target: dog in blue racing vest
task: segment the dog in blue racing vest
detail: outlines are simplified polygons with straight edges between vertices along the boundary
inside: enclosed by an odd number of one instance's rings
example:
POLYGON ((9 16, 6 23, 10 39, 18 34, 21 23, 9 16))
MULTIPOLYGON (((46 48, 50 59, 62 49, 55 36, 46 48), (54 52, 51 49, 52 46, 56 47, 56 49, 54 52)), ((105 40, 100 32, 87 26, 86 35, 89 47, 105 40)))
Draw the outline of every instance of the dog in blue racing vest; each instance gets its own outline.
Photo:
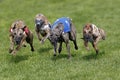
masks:
POLYGON ((95 49, 97 55, 99 51, 97 47, 97 43, 100 42, 98 41, 102 39, 105 40, 105 33, 103 29, 97 27, 96 25, 92 24, 88 23, 90 24, 86 24, 83 28, 83 38, 82 39, 84 40, 84 44, 87 50, 89 50, 88 43, 89 42, 91 42, 94 49, 95 49))
POLYGON ((66 17, 62 17, 62 18, 57 19, 53 24, 51 27, 51 31, 50 34, 49 39, 51 43, 54 47, 54 56, 56 56, 57 50, 57 43, 61 43, 59 45, 58 52, 60 53, 62 49, 62 43, 65 42, 69 56, 68 54, 68 58, 72 57, 71 56, 70 50, 70 46, 69 42, 70 40, 73 41, 76 51, 78 48, 76 40, 76 31, 75 27, 72 22, 70 18, 66 17))

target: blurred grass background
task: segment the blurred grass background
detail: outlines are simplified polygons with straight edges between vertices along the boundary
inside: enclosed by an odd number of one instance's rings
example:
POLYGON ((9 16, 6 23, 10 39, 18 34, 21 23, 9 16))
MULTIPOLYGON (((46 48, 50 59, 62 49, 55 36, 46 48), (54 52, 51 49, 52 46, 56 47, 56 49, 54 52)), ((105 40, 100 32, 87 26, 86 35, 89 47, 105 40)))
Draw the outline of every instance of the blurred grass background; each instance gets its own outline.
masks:
POLYGON ((120 80, 120 40, 120 35, 119 37, 120 32, 119 28, 120 22, 120 1, 118 0, 83 0, 72 0, 74 1, 67 0, 37 0, 0 0, 0 54, 0 80, 120 80), (63 43, 63 49, 61 53, 61 55, 57 56, 54 60, 53 53, 53 48, 48 40, 42 45, 38 40, 35 33, 34 27, 34 19, 36 14, 38 14, 39 13, 43 13, 48 19, 52 24, 56 19, 64 16, 72 18, 72 19, 77 30, 77 41, 79 48, 77 51, 73 49, 73 45, 71 41, 71 47, 72 59, 70 60, 67 59, 67 51, 65 46, 63 43), (13 56, 8 53, 9 46, 9 28, 12 22, 19 19, 20 19, 24 21, 32 31, 34 34, 34 42, 35 52, 31 53, 29 45, 28 44, 26 48, 21 48, 19 52, 18 52, 16 56, 13 56), (99 45, 98 46, 100 50, 100 54, 97 56, 95 56, 95 52, 91 45, 89 45, 91 50, 87 51, 83 45, 83 41, 80 39, 82 36, 82 30, 83 26, 87 23, 93 23, 97 25, 98 27, 103 28, 106 32, 107 36, 105 41, 100 41, 99 45))

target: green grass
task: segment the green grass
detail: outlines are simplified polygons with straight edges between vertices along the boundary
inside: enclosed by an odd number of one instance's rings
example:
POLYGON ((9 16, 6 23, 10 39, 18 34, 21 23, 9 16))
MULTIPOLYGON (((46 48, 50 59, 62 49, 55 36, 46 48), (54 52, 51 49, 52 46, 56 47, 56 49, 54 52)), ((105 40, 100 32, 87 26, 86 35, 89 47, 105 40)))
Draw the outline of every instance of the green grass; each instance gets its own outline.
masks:
POLYGON ((14 0, 0 0, 0 80, 120 80, 120 36, 120 32, 119 28, 120 24, 120 0, 87 0, 72 0, 74 1, 66 0, 14 0), (70 60, 67 59, 67 51, 65 45, 63 45, 63 49, 60 55, 55 58, 53 56, 53 48, 51 44, 50 44, 48 40, 43 44, 45 45, 40 44, 36 36, 34 29, 34 18, 37 13, 43 13, 48 19, 52 24, 57 18, 65 16, 72 18, 73 21, 77 29, 77 40, 79 48, 77 51, 73 49, 73 45, 71 41, 71 47, 72 59, 70 60), (13 56, 8 53, 9 46, 9 28, 12 22, 19 19, 22 19, 34 33, 34 42, 35 52, 31 53, 30 48, 28 44, 26 48, 21 48, 19 52, 18 52, 16 56, 13 56), (89 22, 93 23, 102 28, 106 31, 107 36, 105 41, 101 41, 98 46, 100 50, 100 53, 97 57, 91 45, 89 45, 91 50, 87 51, 83 45, 83 41, 80 39, 82 36, 82 29, 84 25, 89 22))

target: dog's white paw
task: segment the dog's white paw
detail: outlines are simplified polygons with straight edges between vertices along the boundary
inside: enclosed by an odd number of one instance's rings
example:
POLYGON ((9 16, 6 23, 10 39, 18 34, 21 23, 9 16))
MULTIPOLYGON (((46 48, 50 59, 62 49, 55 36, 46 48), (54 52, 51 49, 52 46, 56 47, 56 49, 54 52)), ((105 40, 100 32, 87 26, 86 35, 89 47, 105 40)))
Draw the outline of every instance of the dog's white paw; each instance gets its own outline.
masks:
POLYGON ((44 40, 41 40, 40 43, 43 44, 44 44, 44 40))
POLYGON ((88 47, 85 48, 89 51, 91 49, 88 47))
POLYGON ((14 50, 11 54, 15 56, 16 55, 16 51, 14 50))

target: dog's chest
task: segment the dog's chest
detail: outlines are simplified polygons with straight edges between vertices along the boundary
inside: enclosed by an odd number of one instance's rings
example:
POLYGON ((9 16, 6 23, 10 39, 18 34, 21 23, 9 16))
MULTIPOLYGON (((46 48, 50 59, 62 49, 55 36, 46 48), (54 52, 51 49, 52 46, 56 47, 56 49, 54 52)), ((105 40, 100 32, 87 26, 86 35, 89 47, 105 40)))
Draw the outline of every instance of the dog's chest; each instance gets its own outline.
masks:
POLYGON ((47 34, 45 30, 40 30, 40 34, 43 36, 45 36, 47 34))
POLYGON ((48 33, 45 32, 49 29, 49 25, 43 25, 43 26, 39 28, 40 33, 44 36, 48 33))
POLYGON ((61 35, 58 39, 58 42, 64 42, 64 40, 62 36, 61 35))

